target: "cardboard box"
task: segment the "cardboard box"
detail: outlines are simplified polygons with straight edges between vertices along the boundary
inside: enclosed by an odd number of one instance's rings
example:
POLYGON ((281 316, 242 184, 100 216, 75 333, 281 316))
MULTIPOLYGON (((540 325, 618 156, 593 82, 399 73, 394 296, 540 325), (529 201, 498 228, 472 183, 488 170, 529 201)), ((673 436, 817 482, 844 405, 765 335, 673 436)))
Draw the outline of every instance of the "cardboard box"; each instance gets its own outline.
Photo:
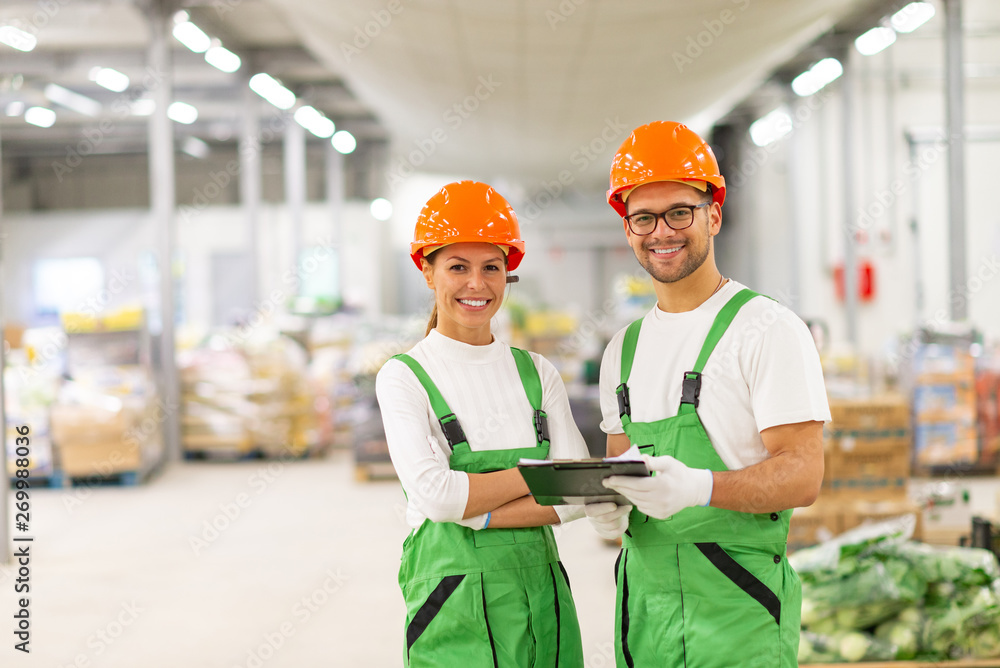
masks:
POLYGON ((972 386, 964 383, 937 383, 914 386, 913 398, 913 409, 915 422, 939 422, 951 420, 963 420, 971 423, 975 422, 976 409, 975 394, 972 386))
POLYGON ((914 433, 914 464, 919 467, 942 466, 957 464, 973 464, 978 461, 979 453, 977 433, 974 426, 962 422, 948 421, 935 423, 917 424, 914 433))
POLYGON ((866 523, 875 523, 910 515, 915 516, 914 540, 921 540, 923 536, 923 512, 921 506, 908 499, 895 501, 856 501, 845 506, 842 515, 842 530, 846 531, 866 523))
POLYGON ((911 441, 906 431, 886 431, 880 432, 842 432, 839 437, 827 439, 824 450, 824 471, 823 493, 831 497, 855 499, 880 500, 902 499, 906 497, 911 465, 911 441))
POLYGON ((61 468, 67 476, 106 476, 117 473, 142 470, 143 466, 143 457, 139 442, 133 439, 120 439, 116 441, 74 442, 70 444, 61 444, 59 449, 61 468))
POLYGON ((123 405, 115 410, 97 406, 53 405, 50 414, 50 428, 53 444, 58 454, 59 468, 68 476, 105 476, 117 473, 142 470, 150 463, 158 460, 162 454, 163 445, 160 433, 163 418, 156 403, 123 405))
POLYGON ((833 432, 856 431, 906 430, 910 428, 911 414, 910 404, 907 398, 901 395, 884 395, 865 399, 830 399, 832 421, 830 428, 833 432))
POLYGON ((942 344, 925 344, 918 348, 912 359, 912 368, 916 382, 928 381, 937 382, 943 379, 950 379, 960 382, 971 382, 974 372, 974 359, 968 349, 942 344))
POLYGON ((811 506, 803 508, 794 508, 790 522, 788 542, 788 549, 793 550, 810 546, 829 539, 842 532, 842 513, 839 505, 820 499, 811 506))

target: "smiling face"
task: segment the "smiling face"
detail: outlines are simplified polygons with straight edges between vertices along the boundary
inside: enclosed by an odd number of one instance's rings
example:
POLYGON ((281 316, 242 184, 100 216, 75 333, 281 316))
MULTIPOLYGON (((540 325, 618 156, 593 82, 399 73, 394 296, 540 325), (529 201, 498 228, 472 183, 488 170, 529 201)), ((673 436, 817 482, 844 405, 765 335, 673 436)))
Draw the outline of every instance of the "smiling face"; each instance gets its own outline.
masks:
MULTIPOLYGON (((639 263, 659 283, 676 283, 692 276, 698 277, 703 273, 710 273, 714 276, 716 271, 711 238, 717 234, 721 225, 721 208, 716 202, 693 211, 694 220, 690 227, 683 230, 673 230, 660 218, 651 234, 642 236, 634 234, 625 223, 626 235, 639 263)), ((683 183, 671 182, 653 182, 638 187, 628 196, 626 204, 628 215, 643 212, 658 214, 678 206, 687 205, 697 205, 711 200, 711 196, 683 183)))
POLYGON ((476 242, 462 242, 448 245, 433 253, 433 263, 423 258, 421 262, 423 273, 428 286, 435 291, 435 301, 437 309, 437 331, 450 338, 474 345, 485 345, 493 341, 489 323, 501 305, 506 282, 506 265, 504 252, 493 244, 476 242))

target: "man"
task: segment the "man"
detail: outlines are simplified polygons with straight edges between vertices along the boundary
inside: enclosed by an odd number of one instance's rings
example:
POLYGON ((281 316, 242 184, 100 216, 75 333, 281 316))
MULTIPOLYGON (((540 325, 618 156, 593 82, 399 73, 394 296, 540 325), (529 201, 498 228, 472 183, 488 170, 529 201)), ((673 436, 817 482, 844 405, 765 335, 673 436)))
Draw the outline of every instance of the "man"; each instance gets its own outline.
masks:
POLYGON ((725 183, 709 145, 681 123, 655 122, 637 128, 618 150, 612 165, 608 202, 623 219, 625 235, 637 259, 652 278, 658 302, 651 312, 614 336, 605 352, 601 370, 602 429, 608 434, 608 455, 614 457, 637 445, 653 475, 647 478, 613 476, 604 482, 634 503, 625 531, 625 508, 588 507, 588 514, 602 535, 624 530, 622 551, 616 566, 616 660, 619 667, 797 666, 801 600, 801 583, 785 557, 790 508, 811 505, 820 490, 823 473, 822 426, 830 417, 818 354, 805 324, 788 309, 722 275, 716 265, 713 240, 721 228, 725 183))

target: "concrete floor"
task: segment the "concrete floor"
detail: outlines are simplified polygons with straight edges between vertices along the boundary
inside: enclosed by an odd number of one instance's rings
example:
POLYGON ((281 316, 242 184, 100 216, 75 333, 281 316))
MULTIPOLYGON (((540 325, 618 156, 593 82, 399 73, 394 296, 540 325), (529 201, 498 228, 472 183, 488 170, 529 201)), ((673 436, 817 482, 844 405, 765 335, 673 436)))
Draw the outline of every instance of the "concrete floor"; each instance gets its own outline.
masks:
MULTIPOLYGON (((182 463, 170 466, 143 486, 34 490, 31 499, 31 654, 13 650, 14 569, 0 565, 0 657, 0 666, 107 668, 213 667, 236 668, 388 667, 401 665, 404 608, 396 581, 401 542, 408 531, 402 521, 403 495, 396 480, 356 483, 350 454, 338 450, 325 459, 300 462, 182 463)), ((556 535, 573 586, 583 634, 588 668, 613 666, 611 647, 614 593, 612 567, 618 551, 598 538, 585 519, 561 528, 556 535)))
MULTIPOLYGON (((335 451, 326 459, 300 462, 182 463, 171 466, 142 486, 34 490, 31 499, 31 655, 13 650, 14 569, 0 566, 1 666, 104 668, 214 667, 233 668, 391 667, 400 665, 404 609, 396 581, 400 544, 408 531, 402 521, 403 496, 396 480, 356 483, 350 453, 335 451)), ((612 667, 613 585, 612 568, 618 551, 597 537, 585 519, 557 530, 563 560, 572 581, 583 634, 587 668, 612 667)), ((971 505, 947 510, 966 526, 968 511, 988 512, 999 504, 997 479, 951 481, 972 490, 971 505)))

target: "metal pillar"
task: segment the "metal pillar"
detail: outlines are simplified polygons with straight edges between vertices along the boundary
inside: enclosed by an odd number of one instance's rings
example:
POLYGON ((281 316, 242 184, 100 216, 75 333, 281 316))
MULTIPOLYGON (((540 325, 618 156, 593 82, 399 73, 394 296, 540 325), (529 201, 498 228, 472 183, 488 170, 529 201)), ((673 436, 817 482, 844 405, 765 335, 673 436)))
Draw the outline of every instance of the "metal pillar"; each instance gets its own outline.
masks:
POLYGON ((343 206, 345 194, 344 181, 344 156, 329 143, 325 143, 326 191, 327 203, 329 207, 330 223, 331 227, 330 244, 337 270, 337 298, 342 302, 345 288, 343 218, 343 206))
POLYGON ((292 266, 297 275, 301 256, 303 232, 304 207, 306 196, 306 180, 305 129, 295 121, 286 124, 284 139, 284 179, 286 204, 291 222, 292 254, 292 266))
MULTIPOLYGON (((790 220, 788 239, 789 265, 789 288, 787 292, 791 299, 787 305, 792 311, 800 312, 802 301, 802 259, 800 250, 802 210, 802 181, 801 166, 807 162, 802 160, 803 142, 800 128, 793 128, 788 145, 788 165, 787 169, 789 181, 788 190, 790 220)), ((794 118, 798 103, 794 95, 789 94, 785 101, 794 118)))
MULTIPOLYGON (((963 71, 962 0, 945 0, 945 71, 946 117, 948 144, 948 167, 949 249, 949 296, 964 294, 967 270, 966 262, 965 157, 964 88, 963 71)), ((968 316, 967 299, 949 298, 950 316, 953 321, 965 320, 968 316)))
POLYGON ((262 195, 261 180, 261 167, 260 114, 259 99, 249 87, 248 77, 244 89, 242 126, 238 149, 240 164, 240 194, 247 233, 247 242, 251 271, 251 304, 256 308, 260 292, 259 251, 259 218, 262 195))
MULTIPOLYGON (((914 299, 914 330, 918 330, 923 320, 925 296, 924 298, 924 280, 922 270, 919 218, 919 184, 915 181, 909 188, 911 195, 911 207, 910 228, 913 245, 914 299)), ((909 160, 911 165, 917 164, 918 156, 917 150, 919 141, 908 132, 905 135, 908 147, 909 160)))
MULTIPOLYGON (((5 368, 5 352, 3 342, 0 339, 0 432, 4 446, 0 448, 0 461, 3 467, 0 477, 0 564, 10 563, 11 557, 10 548, 9 517, 8 519, 9 477, 7 471, 7 424, 5 408, 5 391, 3 377, 3 372, 5 368)), ((5 236, 3 222, 3 192, 2 151, 0 149, 0 332, 4 331, 5 324, 2 287, 7 284, 3 281, 3 256, 5 236)))
POLYGON ((150 27, 149 66, 159 82, 152 92, 156 107, 149 120, 149 164, 151 211, 157 239, 162 325, 160 336, 161 388, 165 405, 164 436, 168 460, 175 461, 181 458, 179 423, 180 399, 178 377, 175 358, 174 328, 175 318, 173 262, 176 243, 175 214, 175 161, 172 124, 166 113, 172 97, 172 76, 170 23, 173 5, 169 0, 162 0, 149 3, 148 18, 150 27))
POLYGON ((853 111, 855 88, 855 74, 848 54, 844 54, 842 58, 844 71, 841 79, 842 123, 842 167, 844 214, 844 278, 846 329, 847 339, 855 353, 858 349, 858 332, 857 313, 858 309, 856 241, 857 223, 857 196, 855 180, 855 169, 853 111))

